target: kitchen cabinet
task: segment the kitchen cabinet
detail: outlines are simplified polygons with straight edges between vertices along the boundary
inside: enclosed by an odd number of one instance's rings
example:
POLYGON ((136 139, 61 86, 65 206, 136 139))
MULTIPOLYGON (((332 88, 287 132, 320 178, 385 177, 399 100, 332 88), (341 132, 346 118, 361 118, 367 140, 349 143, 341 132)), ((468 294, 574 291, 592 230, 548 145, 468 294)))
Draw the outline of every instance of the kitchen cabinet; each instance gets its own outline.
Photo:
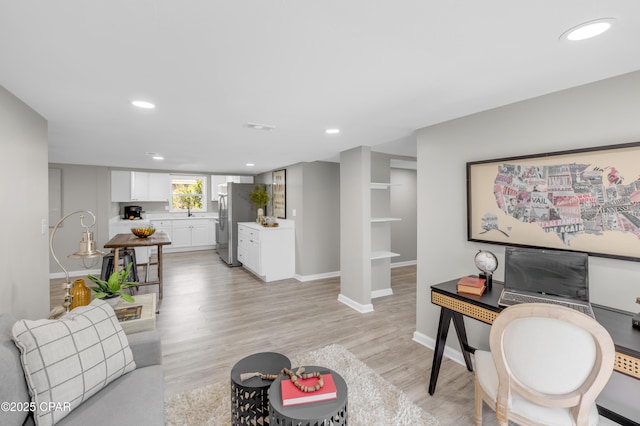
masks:
POLYGON ((148 183, 149 191, 148 193, 149 197, 149 201, 165 201, 169 202, 171 199, 171 176, 167 173, 149 173, 149 178, 148 183))
POLYGON ((224 187, 228 182, 237 183, 247 183, 254 184, 254 176, 245 176, 223 175, 211 175, 211 196, 214 201, 218 199, 218 194, 221 192, 227 193, 224 187), (221 188, 220 186, 224 186, 221 188))
POLYGON ((238 224, 238 260, 243 263, 244 267, 266 282, 291 278, 295 276, 295 229, 292 221, 280 221, 278 227, 264 227, 252 222, 243 222, 238 224))
POLYGON ((172 244, 164 249, 165 252, 195 250, 215 247, 215 223, 214 218, 182 218, 180 219, 173 219, 151 220, 151 225, 155 227, 157 231, 164 231, 171 237, 172 244))
POLYGON ((171 195, 171 182, 170 175, 165 173, 155 173, 113 170, 111 173, 111 202, 118 202, 144 201, 165 202, 169 202, 171 195))

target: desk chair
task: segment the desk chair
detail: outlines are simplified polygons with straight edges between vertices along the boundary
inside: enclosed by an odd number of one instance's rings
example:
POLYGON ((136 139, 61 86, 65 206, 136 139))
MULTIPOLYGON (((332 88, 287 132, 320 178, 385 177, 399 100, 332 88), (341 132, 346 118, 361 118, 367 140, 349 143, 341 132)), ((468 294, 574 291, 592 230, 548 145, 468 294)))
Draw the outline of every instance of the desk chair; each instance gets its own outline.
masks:
POLYGON ((490 352, 477 350, 475 354, 475 424, 482 425, 483 400, 496 412, 498 425, 507 426, 509 419, 520 425, 598 425, 598 414, 595 400, 606 384, 613 371, 615 352, 613 341, 607 331, 595 320, 570 308, 547 304, 532 303, 512 306, 501 312, 493 323, 490 333, 490 352))

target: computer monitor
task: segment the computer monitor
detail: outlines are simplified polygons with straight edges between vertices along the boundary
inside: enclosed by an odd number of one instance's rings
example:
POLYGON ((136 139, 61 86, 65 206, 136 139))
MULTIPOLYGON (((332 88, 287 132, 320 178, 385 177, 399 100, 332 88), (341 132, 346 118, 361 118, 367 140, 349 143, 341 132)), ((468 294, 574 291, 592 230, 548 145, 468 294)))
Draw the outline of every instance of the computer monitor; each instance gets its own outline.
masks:
POLYGON ((515 247, 507 247, 505 251, 505 288, 514 290, 527 291, 536 293, 553 295, 570 298, 576 300, 589 301, 588 280, 589 275, 588 268, 588 255, 585 253, 556 250, 515 247))

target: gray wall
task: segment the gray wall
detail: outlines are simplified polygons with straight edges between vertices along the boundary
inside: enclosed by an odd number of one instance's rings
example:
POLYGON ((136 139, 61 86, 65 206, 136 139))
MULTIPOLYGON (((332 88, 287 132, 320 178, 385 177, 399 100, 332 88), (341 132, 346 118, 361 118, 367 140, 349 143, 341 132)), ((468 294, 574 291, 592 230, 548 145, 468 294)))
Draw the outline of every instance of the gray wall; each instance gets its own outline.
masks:
POLYGON ((2 270, 2 280, 0 284, 0 313, 13 313, 16 317, 34 319, 46 317, 49 311, 48 246, 48 156, 47 121, 17 98, 0 86, 0 174, 3 206, 0 227, 3 242, 0 248, 0 270, 2 270))
MULTIPOLYGON (((96 216, 96 225, 90 230, 94 233, 94 237, 98 249, 103 249, 103 245, 109 240, 108 227, 109 219, 113 216, 110 189, 110 170, 106 167, 59 164, 51 163, 48 168, 62 169, 62 216, 75 211, 89 210, 96 216)), ((59 260, 72 275, 78 275, 78 271, 101 269, 101 259, 70 259, 66 256, 78 250, 82 229, 80 222, 80 214, 75 214, 66 219, 55 235, 54 248, 59 260)), ((54 277, 63 276, 63 272, 50 256, 50 272, 54 277)), ((85 224, 91 224, 90 216, 85 214, 85 224)))
MULTIPOLYGON (((303 196, 302 217, 304 218, 302 239, 296 239, 300 244, 298 250, 300 257, 300 262, 297 266, 296 273, 303 276, 312 276, 320 274, 337 274, 340 270, 340 169, 339 163, 319 162, 304 163, 303 178, 303 196)), ((297 209, 297 218, 301 216, 300 208, 297 209)))
POLYGON ((371 174, 371 153, 369 148, 360 146, 340 153, 340 193, 341 213, 340 218, 341 294, 364 308, 371 306, 371 262, 370 258, 371 244, 370 222, 371 194, 370 184, 371 174))
MULTIPOLYGON (((416 337, 428 340, 435 338, 440 308, 430 303, 429 286, 475 272, 472 258, 478 249, 487 249, 495 252, 502 264, 504 249, 500 246, 468 242, 466 238, 466 199, 465 162, 471 161, 640 141, 640 71, 626 75, 532 99, 426 128, 418 131, 418 253, 416 337), (433 208, 434 202, 447 200, 446 208, 433 208)), ((639 311, 634 299, 640 294, 640 263, 595 257, 590 257, 590 279, 593 302, 633 312, 639 311)), ((487 348, 489 327, 472 320, 466 320, 470 346, 487 348)), ((450 333, 448 343, 453 349, 459 350, 454 333, 450 333)), ((495 277, 502 280, 504 271, 501 265, 495 277)), ((636 421, 640 416, 637 407, 634 414, 636 421)))
MULTIPOLYGON (((296 276, 303 280, 312 279, 318 276, 339 274, 340 268, 340 172, 338 163, 317 161, 308 163, 299 163, 286 167, 286 203, 287 219, 295 221, 296 239, 296 276), (292 215, 295 209, 296 215, 292 215)), ((256 183, 272 184, 271 171, 260 175, 256 176, 256 183)), ((272 211, 270 206, 267 211, 272 211)))
POLYGON ((391 209, 390 216, 401 218, 401 221, 391 223, 391 251, 401 255, 392 259, 392 264, 405 263, 415 263, 417 258, 417 235, 416 231, 417 223, 417 170, 401 169, 392 168, 390 181, 393 185, 390 189, 391 209))

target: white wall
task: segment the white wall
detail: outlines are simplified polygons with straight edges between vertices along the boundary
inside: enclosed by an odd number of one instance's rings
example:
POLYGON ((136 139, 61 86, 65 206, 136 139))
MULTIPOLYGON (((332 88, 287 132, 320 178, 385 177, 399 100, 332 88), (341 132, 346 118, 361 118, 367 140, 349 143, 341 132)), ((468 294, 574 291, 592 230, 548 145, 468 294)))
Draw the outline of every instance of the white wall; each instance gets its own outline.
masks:
POLYGON ((0 313, 13 313, 16 317, 34 319, 46 317, 49 311, 48 246, 48 156, 47 121, 17 98, 0 86, 0 162, 1 198, 3 203, 0 230, 2 237, 0 248, 0 269, 2 273, 0 284, 0 313))
MULTIPOLYGON (((430 303, 430 285, 475 272, 472 258, 477 249, 488 249, 497 254, 500 260, 504 260, 504 250, 501 246, 467 242, 466 234, 466 162, 522 155, 640 141, 640 71, 622 76, 540 97, 425 128, 418 132, 418 257, 416 330, 419 334, 432 338, 436 335, 439 308, 430 303), (443 208, 433 208, 434 202, 443 208)), ((630 311, 639 311, 634 299, 640 295, 640 263, 595 257, 590 257, 590 280, 592 302, 630 311)), ((487 349, 488 326, 473 320, 465 320, 470 345, 487 349)), ((454 333, 450 333, 448 343, 453 349, 459 350, 454 333)), ((503 266, 497 270, 496 279, 503 279, 503 266)))

